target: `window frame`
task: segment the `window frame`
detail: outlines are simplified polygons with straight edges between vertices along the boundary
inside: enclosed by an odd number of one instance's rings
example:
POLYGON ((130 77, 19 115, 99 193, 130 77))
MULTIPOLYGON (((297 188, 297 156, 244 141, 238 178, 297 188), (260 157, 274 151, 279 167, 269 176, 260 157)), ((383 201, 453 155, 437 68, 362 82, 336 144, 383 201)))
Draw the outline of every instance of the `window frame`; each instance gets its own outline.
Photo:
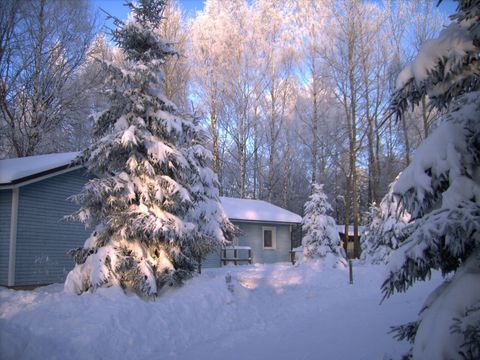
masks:
POLYGON ((276 227, 272 226, 262 226, 262 246, 264 250, 276 250, 276 227), (272 237, 272 246, 270 247, 266 247, 265 244, 265 231, 271 231, 272 237))

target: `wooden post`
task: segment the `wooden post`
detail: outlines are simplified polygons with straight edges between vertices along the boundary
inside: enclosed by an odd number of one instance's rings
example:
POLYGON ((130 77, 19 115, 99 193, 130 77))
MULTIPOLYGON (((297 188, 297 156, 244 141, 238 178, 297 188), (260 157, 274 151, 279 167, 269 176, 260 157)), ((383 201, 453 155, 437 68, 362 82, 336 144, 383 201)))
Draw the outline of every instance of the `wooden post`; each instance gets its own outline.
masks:
POLYGON ((349 262, 349 276, 350 284, 353 284, 353 271, 352 260, 347 261, 349 262))
POLYGON ((251 248, 249 248, 248 251, 248 258, 249 264, 253 264, 252 263, 251 248))
POLYGON ((226 261, 226 248, 225 248, 221 251, 223 251, 223 265, 225 266, 227 262, 226 261))
POLYGON ((198 262, 198 273, 201 274, 201 260, 199 257, 198 262))
POLYGON ((237 250, 238 249, 234 248, 234 265, 237 265, 237 250))

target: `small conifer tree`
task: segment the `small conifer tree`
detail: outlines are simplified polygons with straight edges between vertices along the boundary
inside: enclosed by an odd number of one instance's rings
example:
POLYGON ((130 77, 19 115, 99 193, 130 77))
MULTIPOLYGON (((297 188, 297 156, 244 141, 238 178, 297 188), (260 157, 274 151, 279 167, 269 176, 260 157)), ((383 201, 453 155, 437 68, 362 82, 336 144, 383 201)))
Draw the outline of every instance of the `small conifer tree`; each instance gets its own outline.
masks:
POLYGON ((411 218, 407 211, 399 212, 399 206, 397 197, 393 195, 392 190, 395 182, 389 185, 389 190, 382 200, 378 208, 374 203, 370 209, 370 221, 365 232, 362 235, 361 241, 362 245, 362 259, 371 263, 378 264, 387 262, 392 251, 398 248, 403 237, 403 229, 411 218))
POLYGON ((302 229, 304 233, 302 241, 304 256, 305 261, 334 256, 337 263, 343 262, 344 252, 340 245, 340 239, 338 229, 335 220, 327 214, 332 209, 327 197, 323 190, 323 185, 312 184, 312 193, 309 198, 304 207, 304 215, 302 223, 302 229))

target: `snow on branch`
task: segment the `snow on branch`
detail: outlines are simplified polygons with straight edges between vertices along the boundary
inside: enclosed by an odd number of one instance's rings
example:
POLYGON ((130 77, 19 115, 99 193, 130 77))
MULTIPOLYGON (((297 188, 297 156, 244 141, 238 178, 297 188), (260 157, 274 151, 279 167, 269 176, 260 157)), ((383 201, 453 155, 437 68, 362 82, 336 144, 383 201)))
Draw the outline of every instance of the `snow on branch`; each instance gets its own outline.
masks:
POLYGON ((392 295, 395 291, 402 292, 406 291, 415 281, 428 279, 432 269, 439 270, 446 274, 457 269, 460 263, 468 258, 474 249, 480 247, 480 205, 470 202, 465 202, 461 206, 451 209, 440 209, 432 212, 408 226, 404 230, 407 241, 397 250, 392 254, 389 264, 389 275, 382 287, 384 299, 392 295))
POLYGON ((479 77, 480 73, 479 66, 480 47, 478 36, 478 16, 452 17, 458 21, 451 24, 443 30, 437 38, 426 41, 416 57, 399 75, 396 82, 396 90, 392 97, 390 108, 399 117, 406 112, 409 105, 413 106, 418 105, 423 96, 427 95, 431 101, 431 106, 443 108, 459 95, 480 89, 479 77))

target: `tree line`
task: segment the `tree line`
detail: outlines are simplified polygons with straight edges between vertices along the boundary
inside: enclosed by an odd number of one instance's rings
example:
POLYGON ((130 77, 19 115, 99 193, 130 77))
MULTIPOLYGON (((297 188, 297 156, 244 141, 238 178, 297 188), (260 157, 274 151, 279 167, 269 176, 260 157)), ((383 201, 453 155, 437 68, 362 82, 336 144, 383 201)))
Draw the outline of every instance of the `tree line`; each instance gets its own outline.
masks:
MULTIPOLYGON (((323 183, 333 206, 333 214, 338 223, 358 226, 365 221, 361 218, 372 202, 379 203, 390 183, 410 161, 410 157, 421 140, 427 136, 438 112, 431 110, 427 95, 397 122, 388 112, 388 99, 396 87, 395 80, 400 71, 426 40, 436 35, 446 20, 433 1, 417 2, 367 2, 356 0, 282 0, 232 1, 207 0, 202 11, 188 18, 175 0, 168 3, 159 35, 174 45, 178 53, 162 64, 164 93, 183 111, 195 114, 210 133, 213 168, 218 175, 222 195, 263 199, 300 213, 314 183, 323 183)), ((127 61, 121 50, 112 46, 108 36, 98 31, 99 13, 95 16, 88 2, 63 0, 11 1, 1 3, 0 46, 1 85, 0 90, 1 158, 83 149, 92 142, 93 115, 107 108, 109 95, 104 83, 106 71, 100 60, 118 64, 127 61)))

